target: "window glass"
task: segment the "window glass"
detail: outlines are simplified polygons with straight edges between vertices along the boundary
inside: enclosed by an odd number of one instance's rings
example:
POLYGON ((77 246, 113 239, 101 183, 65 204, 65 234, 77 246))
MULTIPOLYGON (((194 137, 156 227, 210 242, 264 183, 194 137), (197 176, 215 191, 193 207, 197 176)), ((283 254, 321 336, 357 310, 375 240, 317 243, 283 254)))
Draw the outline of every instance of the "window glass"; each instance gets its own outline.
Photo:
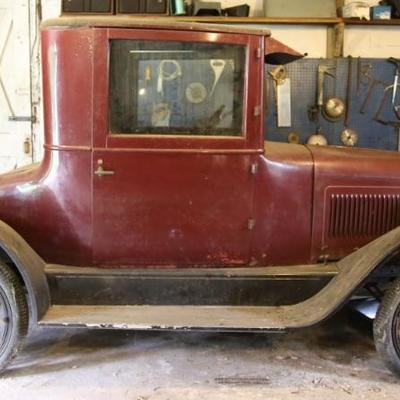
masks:
POLYGON ((198 135, 227 136, 242 136, 243 97, 245 64, 245 46, 206 43, 123 40, 112 40, 110 44, 110 128, 112 133, 133 134, 198 135))

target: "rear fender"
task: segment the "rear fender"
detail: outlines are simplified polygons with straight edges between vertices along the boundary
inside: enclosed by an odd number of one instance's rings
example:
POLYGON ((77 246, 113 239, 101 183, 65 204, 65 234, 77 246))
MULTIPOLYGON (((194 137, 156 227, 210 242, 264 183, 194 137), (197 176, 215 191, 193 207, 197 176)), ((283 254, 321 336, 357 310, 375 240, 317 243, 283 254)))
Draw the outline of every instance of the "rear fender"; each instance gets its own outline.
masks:
POLYGON ((15 230, 5 223, 0 220, 0 256, 4 261, 12 264, 24 283, 27 292, 30 315, 30 322, 35 323, 41 319, 48 309, 50 305, 50 293, 45 273, 45 263, 41 258, 31 247, 15 230))

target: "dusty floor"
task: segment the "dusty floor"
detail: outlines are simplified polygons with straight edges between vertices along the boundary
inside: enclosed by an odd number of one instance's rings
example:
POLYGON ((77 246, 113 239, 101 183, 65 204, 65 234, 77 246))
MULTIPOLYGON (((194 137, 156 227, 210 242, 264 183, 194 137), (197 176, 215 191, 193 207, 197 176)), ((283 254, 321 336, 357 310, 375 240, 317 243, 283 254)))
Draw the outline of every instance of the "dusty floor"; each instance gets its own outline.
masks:
POLYGON ((324 399, 399 399, 400 381, 390 374, 376 355, 371 336, 371 323, 349 312, 345 311, 326 323, 316 328, 288 334, 237 334, 97 331, 54 329, 40 330, 30 339, 25 350, 11 366, 0 380, 0 399, 96 400, 122 400, 126 399, 143 400, 175 400, 264 399, 324 399))

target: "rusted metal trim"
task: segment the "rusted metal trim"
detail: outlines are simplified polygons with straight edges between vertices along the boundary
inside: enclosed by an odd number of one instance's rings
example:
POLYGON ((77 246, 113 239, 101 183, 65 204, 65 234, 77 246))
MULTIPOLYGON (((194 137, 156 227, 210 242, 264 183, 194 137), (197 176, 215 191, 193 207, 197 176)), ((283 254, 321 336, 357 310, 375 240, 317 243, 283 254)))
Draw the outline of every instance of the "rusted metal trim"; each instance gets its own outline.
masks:
POLYGON ((160 277, 182 277, 186 278, 202 276, 203 277, 230 277, 239 278, 262 277, 294 277, 317 276, 334 276, 339 272, 335 264, 335 263, 330 264, 301 265, 289 266, 260 267, 238 268, 148 268, 141 268, 137 269, 127 268, 112 269, 108 268, 79 267, 51 264, 46 265, 45 273, 57 276, 66 276, 70 275, 79 276, 111 276, 120 276, 151 277, 155 276, 160 277))
POLYGON ((146 153, 168 153, 175 154, 173 153, 196 154, 214 154, 218 155, 229 154, 247 154, 251 155, 264 153, 264 149, 254 149, 256 150, 248 149, 170 149, 148 148, 96 148, 92 149, 95 151, 108 152, 123 152, 146 153))
POLYGON ((63 145, 54 145, 44 144, 44 146, 43 147, 48 150, 61 151, 83 151, 88 152, 92 151, 92 148, 88 146, 83 146, 63 145))
POLYGON ((152 17, 116 16, 77 16, 71 17, 61 16, 63 17, 46 20, 41 25, 41 29, 63 27, 77 28, 88 27, 118 27, 125 28, 179 30, 186 30, 203 32, 243 34, 263 36, 270 36, 270 30, 266 29, 253 28, 246 28, 234 26, 228 26, 220 24, 207 24, 196 22, 180 22, 175 20, 170 17, 152 17))

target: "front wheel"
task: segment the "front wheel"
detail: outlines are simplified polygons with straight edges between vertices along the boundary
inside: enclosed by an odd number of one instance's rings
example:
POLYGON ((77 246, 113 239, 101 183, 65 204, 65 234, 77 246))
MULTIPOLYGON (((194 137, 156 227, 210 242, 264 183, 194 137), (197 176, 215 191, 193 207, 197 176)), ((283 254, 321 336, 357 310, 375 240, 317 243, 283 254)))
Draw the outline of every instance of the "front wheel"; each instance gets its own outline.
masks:
POLYGON ((397 279, 386 292, 379 308, 374 324, 374 341, 378 352, 390 370, 400 377, 400 279, 397 279))
POLYGON ((24 289, 17 275, 5 264, 0 261, 0 372, 6 368, 8 364, 17 354, 21 346, 22 341, 26 335, 28 330, 28 306, 24 289))

